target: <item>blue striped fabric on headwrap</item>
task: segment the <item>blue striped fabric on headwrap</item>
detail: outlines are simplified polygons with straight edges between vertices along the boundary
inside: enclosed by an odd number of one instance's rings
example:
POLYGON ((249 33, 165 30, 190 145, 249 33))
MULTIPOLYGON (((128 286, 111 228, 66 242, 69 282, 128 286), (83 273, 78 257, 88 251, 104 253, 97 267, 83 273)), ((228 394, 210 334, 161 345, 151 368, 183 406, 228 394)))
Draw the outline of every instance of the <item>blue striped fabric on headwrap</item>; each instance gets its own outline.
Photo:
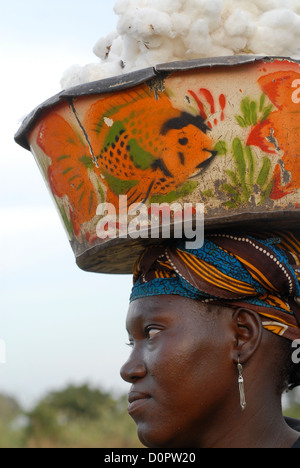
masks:
POLYGON ((142 254, 135 265, 134 278, 134 285, 131 296, 131 302, 143 297, 165 295, 177 295, 203 302, 235 307, 248 307, 258 312, 263 318, 263 325, 267 330, 292 340, 300 338, 300 235, 296 232, 281 231, 251 235, 245 234, 224 234, 216 233, 207 235, 202 248, 198 250, 186 250, 183 241, 176 246, 150 247, 142 254))

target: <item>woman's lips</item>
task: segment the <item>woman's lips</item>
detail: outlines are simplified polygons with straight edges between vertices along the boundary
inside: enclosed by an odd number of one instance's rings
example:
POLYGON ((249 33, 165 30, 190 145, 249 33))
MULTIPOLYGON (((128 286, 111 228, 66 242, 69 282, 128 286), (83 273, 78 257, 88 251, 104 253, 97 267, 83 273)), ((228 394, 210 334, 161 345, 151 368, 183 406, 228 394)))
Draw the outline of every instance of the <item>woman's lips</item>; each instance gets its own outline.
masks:
POLYGON ((129 393, 128 400, 129 401, 128 412, 130 415, 132 414, 144 406, 149 400, 151 398, 149 394, 132 391, 132 392, 129 393))

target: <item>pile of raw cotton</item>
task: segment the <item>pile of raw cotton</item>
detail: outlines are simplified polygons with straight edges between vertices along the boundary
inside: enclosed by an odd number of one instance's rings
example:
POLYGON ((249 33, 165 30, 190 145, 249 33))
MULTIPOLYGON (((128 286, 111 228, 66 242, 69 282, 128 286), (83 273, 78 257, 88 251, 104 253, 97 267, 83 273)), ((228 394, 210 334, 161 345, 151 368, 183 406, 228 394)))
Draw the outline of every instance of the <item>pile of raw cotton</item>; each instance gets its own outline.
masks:
POLYGON ((119 18, 116 31, 99 40, 94 48, 94 52, 99 59, 98 63, 93 63, 83 67, 75 66, 66 71, 60 83, 65 88, 121 74, 167 62, 200 58, 245 54, 280 56, 300 58, 300 0, 117 0, 114 9, 119 18))

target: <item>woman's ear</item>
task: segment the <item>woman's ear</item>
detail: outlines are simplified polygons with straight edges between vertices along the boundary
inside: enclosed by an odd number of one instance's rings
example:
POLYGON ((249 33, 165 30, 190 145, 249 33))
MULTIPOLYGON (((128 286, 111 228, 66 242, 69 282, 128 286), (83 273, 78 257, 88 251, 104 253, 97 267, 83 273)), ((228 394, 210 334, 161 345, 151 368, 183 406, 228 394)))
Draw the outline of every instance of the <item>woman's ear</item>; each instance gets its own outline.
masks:
POLYGON ((252 310, 244 308, 240 308, 235 310, 232 317, 232 325, 235 336, 235 342, 232 351, 233 353, 232 358, 236 363, 240 362, 242 364, 246 363, 256 352, 260 345, 262 340, 263 330, 263 326, 259 314, 252 310))

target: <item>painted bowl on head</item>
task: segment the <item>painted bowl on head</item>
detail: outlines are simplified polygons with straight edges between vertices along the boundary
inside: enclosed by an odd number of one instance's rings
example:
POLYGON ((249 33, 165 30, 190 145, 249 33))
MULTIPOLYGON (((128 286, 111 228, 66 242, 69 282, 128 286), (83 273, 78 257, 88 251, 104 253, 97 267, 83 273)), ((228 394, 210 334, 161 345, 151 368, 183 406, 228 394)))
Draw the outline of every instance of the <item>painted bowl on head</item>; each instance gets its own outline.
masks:
POLYGON ((125 75, 82 85, 60 93, 36 108, 25 120, 15 137, 17 143, 32 152, 53 198, 73 249, 78 266, 86 271, 108 273, 132 273, 134 262, 145 246, 160 242, 161 231, 151 236, 151 223, 163 222, 160 207, 173 205, 177 208, 169 213, 170 237, 174 236, 174 226, 179 223, 185 207, 190 207, 193 214, 200 205, 204 208, 205 229, 282 229, 299 227, 300 209, 300 62, 287 58, 244 56, 236 56, 166 64, 125 75))

